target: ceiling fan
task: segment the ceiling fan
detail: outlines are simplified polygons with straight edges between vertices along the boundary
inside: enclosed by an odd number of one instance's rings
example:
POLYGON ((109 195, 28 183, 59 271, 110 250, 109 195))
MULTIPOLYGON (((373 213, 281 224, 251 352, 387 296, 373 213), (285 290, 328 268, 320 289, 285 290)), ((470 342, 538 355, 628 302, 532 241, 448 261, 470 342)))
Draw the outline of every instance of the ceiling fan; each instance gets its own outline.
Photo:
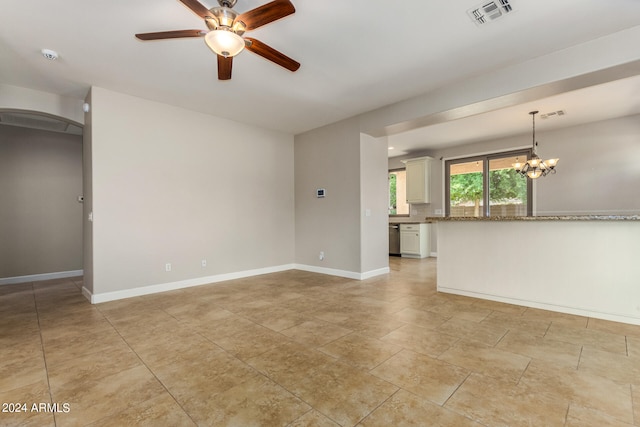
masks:
POLYGON ((204 19, 209 31, 194 29, 135 34, 137 38, 143 41, 176 38, 204 37, 207 45, 217 54, 218 80, 231 80, 233 57, 245 49, 246 49, 293 72, 299 69, 300 64, 277 50, 256 39, 242 36, 247 31, 252 30, 294 13, 295 9, 292 3, 288 0, 275 0, 251 10, 240 14, 232 9, 237 0, 217 0, 220 6, 208 9, 197 0, 179 0, 195 13, 204 19))

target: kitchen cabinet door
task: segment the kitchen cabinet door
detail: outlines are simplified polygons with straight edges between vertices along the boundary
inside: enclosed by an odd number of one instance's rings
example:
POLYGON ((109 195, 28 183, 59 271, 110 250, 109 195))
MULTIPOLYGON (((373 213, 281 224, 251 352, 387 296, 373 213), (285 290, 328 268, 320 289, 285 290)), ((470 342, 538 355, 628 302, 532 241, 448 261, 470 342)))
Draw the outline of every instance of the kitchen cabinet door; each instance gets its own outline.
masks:
POLYGON ((430 203, 430 163, 433 158, 427 157, 423 157, 421 158, 411 159, 406 161, 407 197, 407 203, 411 204, 426 203, 430 203))
POLYGON ((429 256, 430 246, 430 228, 428 224, 423 223, 421 224, 401 224, 400 233, 400 252, 403 257, 424 258, 429 256))
POLYGON ((401 253, 404 254, 420 255, 420 233, 417 231, 405 231, 400 233, 401 249, 401 253))

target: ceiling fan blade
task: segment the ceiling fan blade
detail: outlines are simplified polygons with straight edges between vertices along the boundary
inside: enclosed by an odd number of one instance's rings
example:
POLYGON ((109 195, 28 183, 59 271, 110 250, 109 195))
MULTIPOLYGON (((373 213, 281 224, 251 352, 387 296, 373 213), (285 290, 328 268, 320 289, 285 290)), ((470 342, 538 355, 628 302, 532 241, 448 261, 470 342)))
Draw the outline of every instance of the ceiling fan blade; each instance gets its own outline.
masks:
POLYGON ((275 0, 239 15, 236 19, 246 23, 246 30, 252 30, 264 25, 287 16, 294 13, 295 9, 292 3, 288 0, 275 0))
POLYGON ((151 40, 178 38, 201 37, 205 35, 207 31, 192 29, 194 30, 182 30, 170 31, 158 32, 146 33, 134 34, 138 39, 146 41, 151 40))
POLYGON ((196 0, 179 0, 195 13, 204 19, 205 17, 210 16, 211 16, 211 14, 207 8, 198 1, 196 0))
POLYGON ((218 80, 231 80, 232 71, 233 57, 225 57, 221 55, 217 55, 218 75, 218 80))
POLYGON ((293 72, 297 71, 301 64, 262 42, 256 39, 245 37, 246 45, 246 49, 251 51, 293 72))

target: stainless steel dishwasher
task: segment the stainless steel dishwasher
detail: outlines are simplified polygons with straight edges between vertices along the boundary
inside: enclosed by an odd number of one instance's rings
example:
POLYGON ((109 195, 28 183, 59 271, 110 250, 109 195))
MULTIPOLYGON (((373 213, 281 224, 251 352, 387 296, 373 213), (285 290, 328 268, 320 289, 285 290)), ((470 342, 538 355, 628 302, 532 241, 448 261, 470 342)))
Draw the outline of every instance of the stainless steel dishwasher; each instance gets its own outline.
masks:
POLYGON ((400 256, 400 228, 399 224, 389 224, 389 255, 400 256))

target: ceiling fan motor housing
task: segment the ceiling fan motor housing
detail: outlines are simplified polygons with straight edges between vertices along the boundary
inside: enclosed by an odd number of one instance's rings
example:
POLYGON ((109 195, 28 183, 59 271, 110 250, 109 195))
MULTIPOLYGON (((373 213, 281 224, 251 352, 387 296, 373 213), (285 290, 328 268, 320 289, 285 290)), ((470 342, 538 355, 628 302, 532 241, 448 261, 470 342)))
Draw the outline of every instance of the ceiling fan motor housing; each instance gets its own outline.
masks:
POLYGON ((239 14, 229 7, 223 6, 221 7, 215 7, 210 9, 212 16, 205 19, 205 23, 210 30, 218 30, 223 29, 232 31, 240 36, 245 32, 246 26, 243 21, 237 20, 239 14))
POLYGON ((237 1, 237 0, 218 0, 219 5, 223 7, 233 8, 235 5, 237 1))

